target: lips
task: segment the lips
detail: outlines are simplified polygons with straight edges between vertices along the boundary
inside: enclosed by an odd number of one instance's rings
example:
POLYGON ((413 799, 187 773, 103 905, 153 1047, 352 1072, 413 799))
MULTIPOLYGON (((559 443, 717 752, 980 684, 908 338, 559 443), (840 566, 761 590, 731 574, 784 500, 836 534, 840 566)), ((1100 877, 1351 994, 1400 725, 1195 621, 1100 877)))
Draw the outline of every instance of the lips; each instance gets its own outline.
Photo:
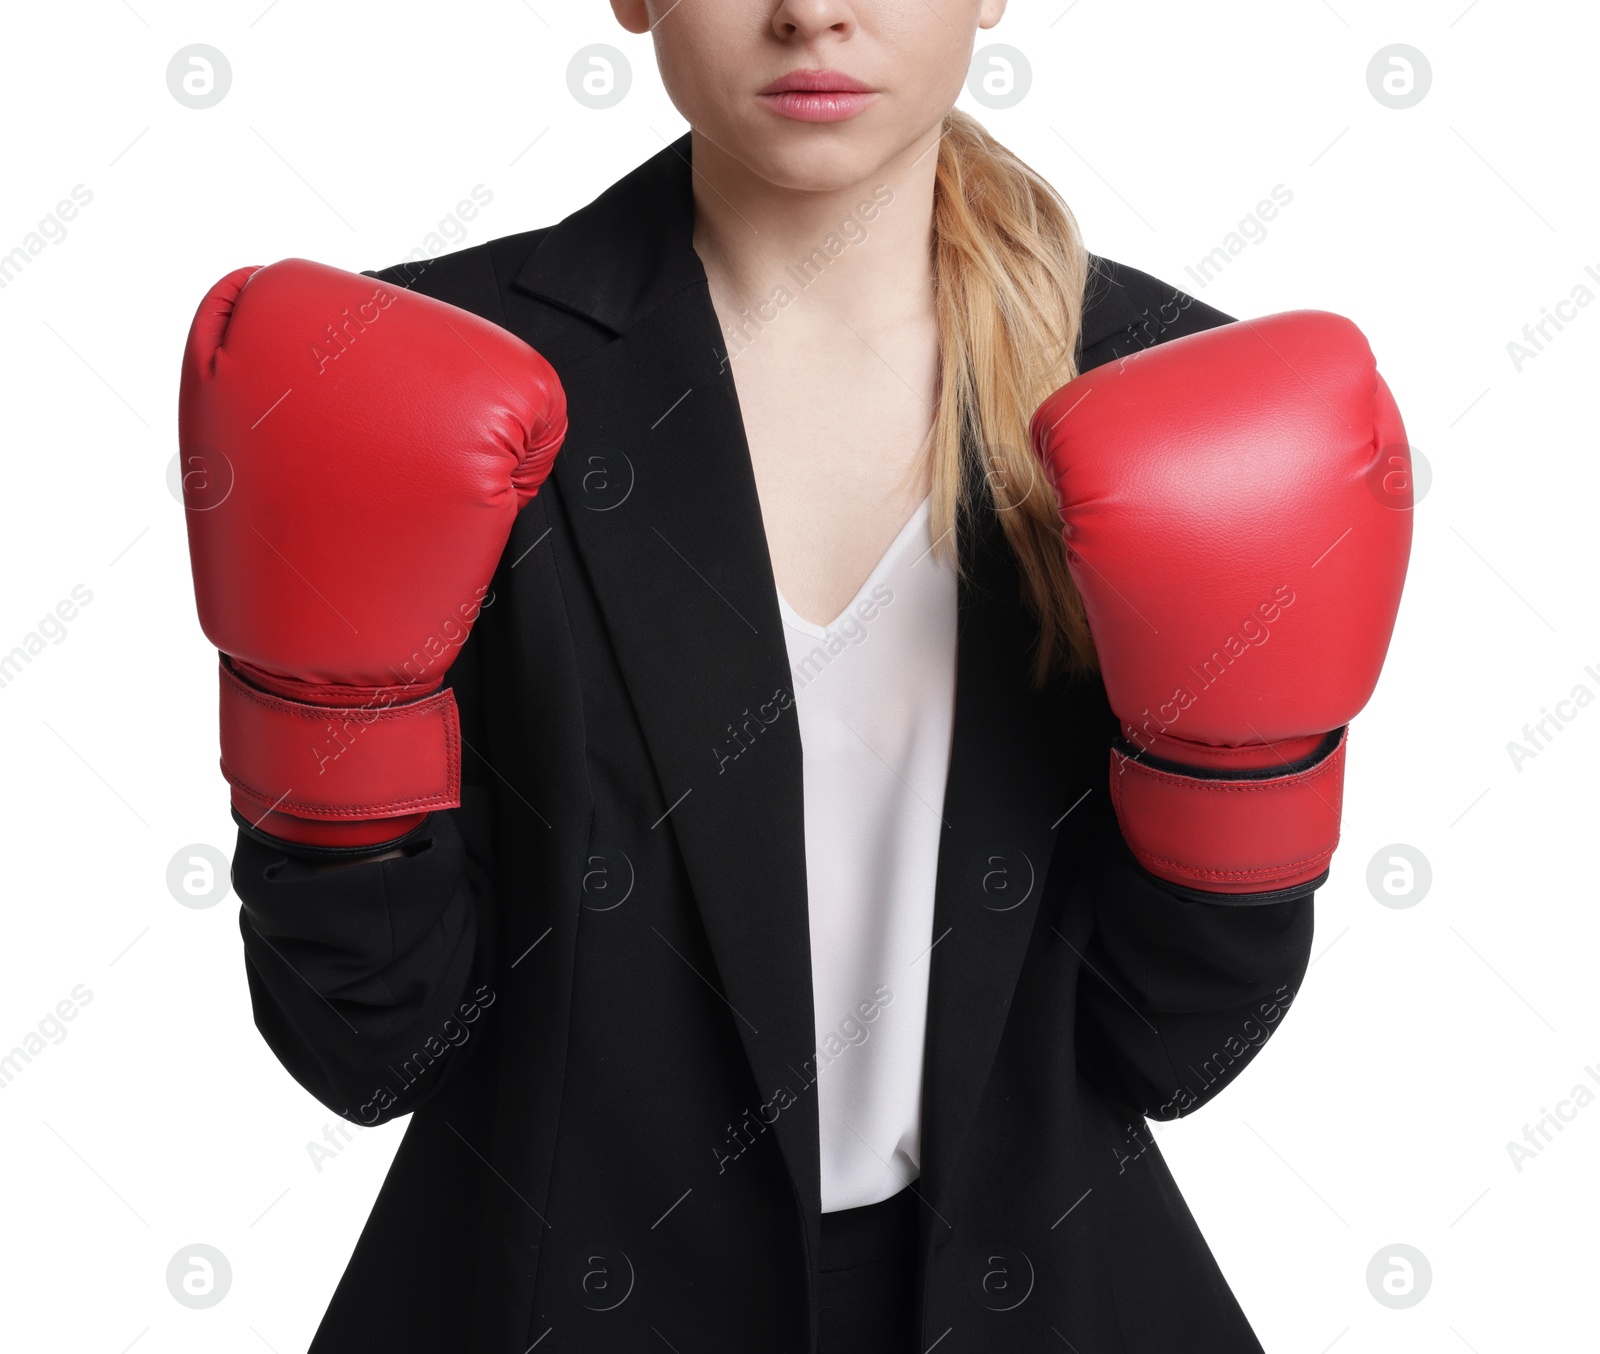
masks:
POLYGON ((763 95, 774 95, 791 92, 841 93, 872 93, 871 86, 837 71, 826 69, 802 69, 793 71, 774 81, 759 92, 763 95))
POLYGON ((837 71, 803 69, 793 71, 773 81, 758 93, 761 100, 776 113, 792 120, 808 122, 834 122, 854 117, 876 99, 877 93, 868 84, 837 71))

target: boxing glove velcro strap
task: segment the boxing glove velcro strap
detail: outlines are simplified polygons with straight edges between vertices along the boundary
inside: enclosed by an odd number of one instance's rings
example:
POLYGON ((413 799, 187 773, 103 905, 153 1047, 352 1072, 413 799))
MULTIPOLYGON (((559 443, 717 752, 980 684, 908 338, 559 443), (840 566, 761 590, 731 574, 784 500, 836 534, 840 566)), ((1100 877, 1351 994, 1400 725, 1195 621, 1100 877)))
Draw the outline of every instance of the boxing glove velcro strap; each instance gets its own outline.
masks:
POLYGON ((394 692, 380 691, 371 703, 352 706, 327 706, 286 699, 253 686, 234 673, 225 658, 219 663, 221 766, 227 781, 251 799, 287 815, 323 821, 372 820, 459 806, 461 758, 459 721, 452 691, 446 689, 419 700, 385 702, 394 692))
POLYGON ((1281 889, 1313 881, 1325 873, 1339 839, 1347 727, 1330 733, 1321 748, 1302 761, 1272 769, 1215 774, 1140 755, 1119 738, 1111 751, 1111 796, 1123 835, 1138 862, 1153 875, 1170 882, 1209 892, 1241 894, 1281 889))

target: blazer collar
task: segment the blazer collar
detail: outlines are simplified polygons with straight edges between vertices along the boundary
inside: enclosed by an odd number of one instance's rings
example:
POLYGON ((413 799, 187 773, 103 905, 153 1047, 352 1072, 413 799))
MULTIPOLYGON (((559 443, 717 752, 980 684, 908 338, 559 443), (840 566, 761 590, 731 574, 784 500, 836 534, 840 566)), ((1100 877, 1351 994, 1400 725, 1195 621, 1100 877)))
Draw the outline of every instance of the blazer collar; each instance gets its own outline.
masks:
POLYGON ((603 325, 619 335, 676 292, 706 282, 703 267, 692 245, 693 219, 691 136, 686 133, 546 232, 514 279, 514 286, 603 325))

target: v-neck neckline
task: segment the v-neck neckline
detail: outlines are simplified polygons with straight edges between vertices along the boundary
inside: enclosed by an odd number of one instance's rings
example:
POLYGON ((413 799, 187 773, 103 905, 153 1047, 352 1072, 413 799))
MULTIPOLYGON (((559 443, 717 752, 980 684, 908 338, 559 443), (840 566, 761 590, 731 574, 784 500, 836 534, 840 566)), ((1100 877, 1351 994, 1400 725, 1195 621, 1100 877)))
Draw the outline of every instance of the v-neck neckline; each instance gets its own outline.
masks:
POLYGON ((802 616, 788 601, 774 579, 774 587, 781 616, 786 625, 815 639, 824 639, 848 616, 852 613, 892 567, 919 526, 925 527, 931 511, 931 494, 925 496, 896 534, 855 594, 842 610, 824 626, 802 616))

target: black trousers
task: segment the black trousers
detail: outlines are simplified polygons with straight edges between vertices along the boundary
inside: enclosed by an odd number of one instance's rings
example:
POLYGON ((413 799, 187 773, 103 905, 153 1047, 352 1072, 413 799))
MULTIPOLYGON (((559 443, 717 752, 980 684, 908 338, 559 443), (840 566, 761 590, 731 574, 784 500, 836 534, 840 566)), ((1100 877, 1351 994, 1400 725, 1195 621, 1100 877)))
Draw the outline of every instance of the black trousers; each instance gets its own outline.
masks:
POLYGON ((913 1335, 918 1203, 910 1186, 885 1201, 861 1207, 822 1214, 820 1281, 820 1354, 916 1354, 913 1335))

